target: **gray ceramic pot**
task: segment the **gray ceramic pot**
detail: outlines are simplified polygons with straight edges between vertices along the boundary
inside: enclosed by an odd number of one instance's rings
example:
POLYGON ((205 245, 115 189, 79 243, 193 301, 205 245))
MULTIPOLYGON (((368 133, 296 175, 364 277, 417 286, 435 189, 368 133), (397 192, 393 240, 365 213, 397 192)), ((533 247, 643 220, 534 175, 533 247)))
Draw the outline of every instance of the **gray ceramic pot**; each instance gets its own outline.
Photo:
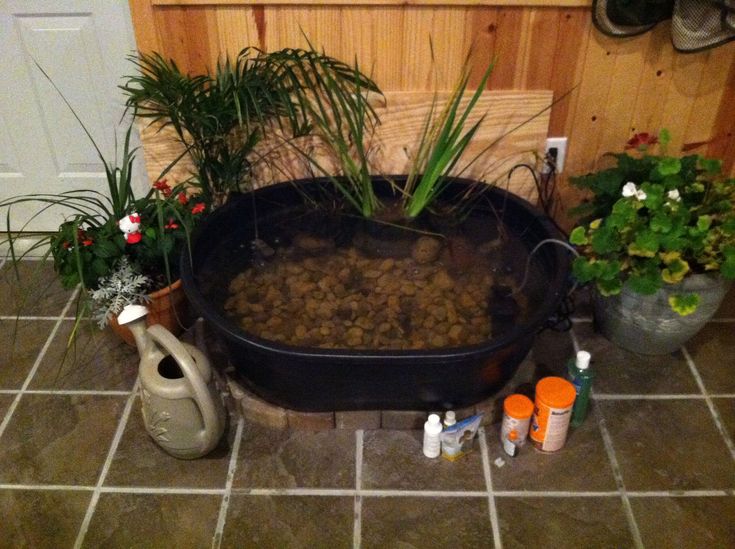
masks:
POLYGON ((708 320, 715 314, 728 290, 730 283, 719 276, 697 274, 689 276, 680 284, 666 286, 653 295, 642 295, 634 292, 626 286, 618 296, 604 297, 595 292, 594 301, 595 322, 598 329, 605 337, 622 348, 641 354, 652 355, 668 354, 675 351, 702 329, 708 320), (668 297, 674 294, 696 292, 700 297, 700 304, 695 312, 686 316, 681 316, 670 308, 668 297))

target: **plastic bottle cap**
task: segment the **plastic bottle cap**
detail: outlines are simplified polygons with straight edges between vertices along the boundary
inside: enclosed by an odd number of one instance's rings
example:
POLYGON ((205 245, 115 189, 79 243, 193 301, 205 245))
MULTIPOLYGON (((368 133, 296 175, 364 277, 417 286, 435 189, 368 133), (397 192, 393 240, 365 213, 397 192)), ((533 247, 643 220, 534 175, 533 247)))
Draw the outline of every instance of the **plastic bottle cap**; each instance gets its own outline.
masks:
POLYGON ((436 414, 430 414, 428 418, 428 422, 431 424, 440 424, 441 420, 440 421, 440 416, 436 414))
POLYGON ((444 422, 445 426, 450 426, 456 424, 456 415, 454 411, 450 410, 445 413, 444 422))
POLYGON ((588 352, 583 350, 579 350, 576 356, 576 367, 583 370, 588 368, 590 363, 591 358, 591 354, 588 352))
POLYGON ((518 437, 518 433, 515 430, 511 430, 508 435, 508 439, 511 441, 515 441, 518 437))
POLYGON ((505 398, 503 406, 504 412, 508 415, 514 418, 523 419, 531 417, 534 409, 534 403, 527 397, 520 394, 512 394, 505 398))
POLYGON ((554 376, 542 378, 536 385, 536 398, 547 405, 553 408, 563 409, 572 405, 576 397, 576 391, 574 385, 565 379, 554 376))

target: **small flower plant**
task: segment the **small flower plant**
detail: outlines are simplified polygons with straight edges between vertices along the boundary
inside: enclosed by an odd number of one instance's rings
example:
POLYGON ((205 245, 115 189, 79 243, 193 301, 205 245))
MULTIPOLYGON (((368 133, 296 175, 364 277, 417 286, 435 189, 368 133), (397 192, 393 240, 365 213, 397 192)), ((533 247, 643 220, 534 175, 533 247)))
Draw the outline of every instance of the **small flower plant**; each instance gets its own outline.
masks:
POLYGON ((152 280, 148 277, 135 271, 127 256, 122 256, 117 262, 111 274, 103 277, 98 280, 97 288, 88 293, 93 305, 92 314, 101 329, 105 327, 113 317, 119 315, 123 308, 128 305, 145 303, 149 301, 148 293, 152 287, 152 280))
MULTIPOLYGON (((581 252, 572 265, 574 276, 582 283, 594 282, 601 296, 619 295, 624 284, 639 294, 652 295, 666 285, 677 285, 688 275, 698 273, 718 273, 726 279, 735 279, 735 179, 723 177, 720 160, 708 159, 696 154, 681 157, 669 156, 666 151, 671 135, 663 129, 658 137, 648 134, 638 134, 628 141, 625 152, 611 155, 617 160, 614 167, 572 179, 572 184, 592 193, 592 198, 575 209, 585 219, 570 233, 570 242, 581 252), (658 154, 653 154, 654 147, 658 147, 658 154)), ((694 293, 675 293, 668 299, 672 309, 683 316, 696 311, 700 297, 694 293)))

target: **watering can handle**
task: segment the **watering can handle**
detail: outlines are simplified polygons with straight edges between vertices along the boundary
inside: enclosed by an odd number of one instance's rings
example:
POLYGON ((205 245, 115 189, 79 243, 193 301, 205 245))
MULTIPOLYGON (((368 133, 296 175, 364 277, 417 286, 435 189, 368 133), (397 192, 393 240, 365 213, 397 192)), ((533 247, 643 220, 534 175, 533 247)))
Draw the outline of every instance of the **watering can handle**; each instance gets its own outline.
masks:
POLYGON ((219 421, 215 405, 207 386, 198 369, 193 358, 180 341, 162 326, 157 324, 149 327, 148 332, 152 339, 156 342, 174 358, 192 389, 195 401, 201 412, 204 424, 204 445, 207 446, 211 443, 213 438, 218 436, 219 430, 219 421))

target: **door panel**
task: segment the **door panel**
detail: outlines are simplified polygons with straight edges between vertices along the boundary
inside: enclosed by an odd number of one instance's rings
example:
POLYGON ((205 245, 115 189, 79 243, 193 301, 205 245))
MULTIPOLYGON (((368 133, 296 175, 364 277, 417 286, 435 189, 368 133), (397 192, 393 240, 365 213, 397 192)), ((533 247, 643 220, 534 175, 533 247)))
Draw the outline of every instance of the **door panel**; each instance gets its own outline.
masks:
MULTIPOLYGON (((60 96, 38 67, 42 67, 75 110, 107 159, 115 158, 115 141, 124 137, 125 125, 118 124, 124 110, 122 97, 117 87, 123 75, 132 71, 132 65, 125 59, 135 48, 128 4, 122 0, 76 0, 63 2, 35 1, 13 1, 3 3, 0 8, 0 72, 13 76, 1 85, 0 117, 3 127, 0 133, 0 199, 31 193, 57 193, 77 189, 94 189, 104 192, 106 188, 104 169, 86 135, 60 96)), ((65 212, 49 210, 36 215, 41 210, 37 204, 14 207, 12 214, 12 230, 50 231, 56 229, 65 216, 65 212)), ((136 186, 140 191, 146 187, 141 153, 134 176, 136 186)))

